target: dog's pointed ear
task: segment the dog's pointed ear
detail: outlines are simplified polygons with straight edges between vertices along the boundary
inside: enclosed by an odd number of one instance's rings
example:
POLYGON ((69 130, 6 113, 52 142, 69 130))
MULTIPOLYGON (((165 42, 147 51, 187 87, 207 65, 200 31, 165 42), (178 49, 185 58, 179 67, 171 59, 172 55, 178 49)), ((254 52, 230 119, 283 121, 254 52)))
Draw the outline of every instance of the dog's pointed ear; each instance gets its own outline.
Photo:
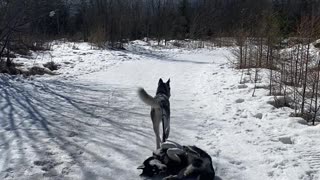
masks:
POLYGON ((165 83, 169 85, 170 85, 170 77, 167 82, 165 83))
POLYGON ((160 78, 158 84, 163 84, 165 82, 163 82, 162 78, 160 78))

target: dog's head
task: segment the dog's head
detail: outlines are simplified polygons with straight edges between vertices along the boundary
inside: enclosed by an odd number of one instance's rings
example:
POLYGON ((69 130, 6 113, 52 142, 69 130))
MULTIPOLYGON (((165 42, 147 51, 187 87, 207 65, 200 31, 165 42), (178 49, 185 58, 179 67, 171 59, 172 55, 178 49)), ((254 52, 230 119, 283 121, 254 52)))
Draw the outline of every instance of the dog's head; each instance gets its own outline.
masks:
POLYGON ((141 176, 146 176, 151 177, 155 175, 157 175, 161 173, 166 171, 167 167, 154 157, 150 157, 144 161, 143 164, 144 165, 139 166, 138 169, 142 169, 142 173, 141 176))
POLYGON ((168 98, 171 96, 170 89, 171 91, 170 84, 170 78, 165 84, 161 78, 160 78, 158 83, 157 94, 165 94, 168 98))

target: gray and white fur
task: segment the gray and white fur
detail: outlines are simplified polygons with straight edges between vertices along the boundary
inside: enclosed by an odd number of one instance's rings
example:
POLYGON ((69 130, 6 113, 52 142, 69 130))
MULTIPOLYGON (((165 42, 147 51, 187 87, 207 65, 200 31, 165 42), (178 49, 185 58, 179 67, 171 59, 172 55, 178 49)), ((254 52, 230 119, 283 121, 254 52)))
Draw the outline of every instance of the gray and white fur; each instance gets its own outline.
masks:
POLYGON ((143 88, 139 88, 138 91, 138 95, 141 100, 148 105, 151 106, 151 111, 150 113, 153 124, 153 127, 156 138, 156 148, 159 149, 160 147, 160 143, 165 142, 167 138, 168 139, 170 131, 170 104, 169 99, 171 95, 170 92, 170 78, 165 84, 161 78, 158 83, 158 87, 157 89, 156 96, 154 97, 150 96, 143 88), (163 131, 163 136, 161 141, 160 134, 160 124, 162 121, 163 131))

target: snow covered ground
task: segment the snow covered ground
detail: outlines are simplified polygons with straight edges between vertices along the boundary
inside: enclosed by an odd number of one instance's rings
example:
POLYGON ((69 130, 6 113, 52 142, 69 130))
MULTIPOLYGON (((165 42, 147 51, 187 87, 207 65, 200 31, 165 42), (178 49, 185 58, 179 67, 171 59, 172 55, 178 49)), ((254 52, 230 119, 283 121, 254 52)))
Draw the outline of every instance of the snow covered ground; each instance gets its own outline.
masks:
POLYGON ((196 145, 205 150, 212 156, 217 176, 223 180, 301 180, 320 180, 320 126, 308 126, 302 119, 289 117, 291 110, 287 108, 276 109, 268 103, 272 101, 273 97, 267 97, 267 89, 257 89, 256 96, 252 98, 253 83, 239 84, 241 73, 233 69, 228 59, 233 58, 229 50, 224 48, 191 50, 174 48, 168 49, 154 48, 141 41, 131 42, 126 51, 99 50, 85 43, 53 43, 52 51, 36 55, 32 61, 22 57, 18 58, 17 62, 24 62, 26 66, 41 64, 52 60, 62 65, 58 76, 45 76, 29 79, 0 75, 0 179, 93 179, 114 180, 142 179, 139 175, 140 171, 136 169, 146 157, 150 156, 155 147, 155 140, 149 115, 150 108, 139 100, 136 94, 137 87, 144 87, 150 94, 154 94, 160 77, 166 79, 171 78, 171 104, 172 110, 170 139, 186 145, 196 145))

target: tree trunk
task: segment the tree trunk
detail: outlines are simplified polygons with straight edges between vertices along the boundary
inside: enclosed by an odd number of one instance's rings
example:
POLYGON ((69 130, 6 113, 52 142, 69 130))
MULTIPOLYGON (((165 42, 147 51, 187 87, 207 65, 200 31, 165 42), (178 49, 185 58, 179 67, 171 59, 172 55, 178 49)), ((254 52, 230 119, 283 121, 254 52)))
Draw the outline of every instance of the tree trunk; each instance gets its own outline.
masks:
POLYGON ((303 85, 302 100, 301 110, 301 114, 304 114, 305 102, 306 89, 307 85, 308 71, 309 58, 310 44, 311 39, 309 39, 309 40, 306 51, 307 51, 305 66, 305 70, 304 79, 303 85))

